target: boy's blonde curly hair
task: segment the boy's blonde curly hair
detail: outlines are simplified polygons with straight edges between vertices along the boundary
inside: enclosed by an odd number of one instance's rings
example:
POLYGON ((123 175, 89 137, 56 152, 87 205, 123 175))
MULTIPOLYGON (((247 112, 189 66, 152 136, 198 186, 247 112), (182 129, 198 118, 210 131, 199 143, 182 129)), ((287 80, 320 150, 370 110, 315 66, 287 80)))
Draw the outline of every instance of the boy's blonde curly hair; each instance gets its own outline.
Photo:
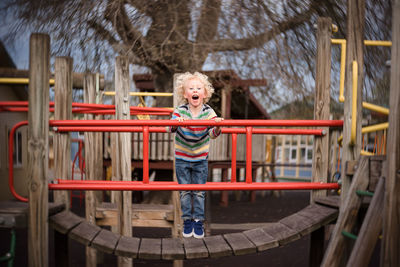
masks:
POLYGON ((184 72, 186 73, 181 74, 176 77, 175 84, 174 92, 175 92, 179 106, 181 104, 186 104, 188 100, 184 98, 184 86, 186 82, 192 79, 197 79, 204 84, 205 92, 206 92, 206 96, 204 99, 204 103, 207 103, 211 97, 214 92, 214 89, 207 76, 204 74, 198 72, 194 72, 193 74, 189 72, 184 72))

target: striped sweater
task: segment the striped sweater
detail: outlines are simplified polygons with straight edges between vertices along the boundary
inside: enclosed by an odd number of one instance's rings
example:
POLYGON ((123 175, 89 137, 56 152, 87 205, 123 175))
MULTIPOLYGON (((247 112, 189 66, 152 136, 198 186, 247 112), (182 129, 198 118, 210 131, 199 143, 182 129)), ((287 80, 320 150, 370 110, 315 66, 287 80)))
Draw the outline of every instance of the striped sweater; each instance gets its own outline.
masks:
MULTIPOLYGON (((187 161, 194 162, 208 159, 208 157, 210 142, 210 138, 214 139, 220 135, 216 132, 215 127, 207 126, 186 126, 184 127, 178 127, 173 131, 171 127, 167 127, 167 132, 172 132, 176 132, 175 139, 175 157, 187 161)), ((188 104, 184 104, 176 108, 173 113, 171 119, 173 120, 181 117, 190 120, 209 120, 217 117, 215 112, 209 105, 203 104, 202 112, 196 117, 192 117, 192 115, 188 104)))

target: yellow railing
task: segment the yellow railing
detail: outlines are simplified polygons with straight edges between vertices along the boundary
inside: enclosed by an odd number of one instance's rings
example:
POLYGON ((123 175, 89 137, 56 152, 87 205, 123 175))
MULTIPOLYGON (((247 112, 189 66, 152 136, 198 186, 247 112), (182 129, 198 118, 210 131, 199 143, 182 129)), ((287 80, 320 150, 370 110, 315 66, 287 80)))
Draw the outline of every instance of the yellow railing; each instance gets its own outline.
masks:
MULTIPOLYGON (((340 71, 340 76, 339 97, 339 101, 343 103, 345 99, 344 94, 344 89, 345 69, 346 47, 346 40, 344 39, 331 39, 331 43, 341 45, 340 71)), ((365 102, 361 103, 365 109, 366 108, 383 114, 387 115, 389 114, 389 110, 383 107, 382 107, 365 102)), ((393 43, 390 41, 368 40, 364 40, 364 44, 368 46, 383 46, 390 47, 393 43)))
POLYGON ((351 128, 351 133, 350 144, 353 145, 355 144, 356 135, 357 109, 357 98, 358 74, 358 65, 356 61, 353 61, 352 64, 353 71, 352 84, 352 109, 351 128))
MULTIPOLYGON (((29 84, 29 78, 11 78, 3 77, 5 78, 0 78, 0 84, 29 84)), ((54 79, 49 79, 49 81, 50 85, 54 85, 55 82, 54 79)))

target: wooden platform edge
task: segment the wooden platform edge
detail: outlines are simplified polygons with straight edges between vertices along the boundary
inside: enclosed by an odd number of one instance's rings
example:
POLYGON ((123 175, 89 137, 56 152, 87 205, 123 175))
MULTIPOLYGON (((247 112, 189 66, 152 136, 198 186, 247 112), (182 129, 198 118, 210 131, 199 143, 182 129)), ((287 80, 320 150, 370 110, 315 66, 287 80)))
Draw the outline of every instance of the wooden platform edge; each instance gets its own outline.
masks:
POLYGON ((333 221, 337 218, 338 213, 337 209, 317 204, 311 204, 298 212, 286 217, 275 223, 272 223, 266 227, 261 227, 235 233, 208 236, 203 239, 187 238, 183 239, 177 238, 142 238, 121 236, 99 227, 96 225, 89 224, 86 220, 69 211, 64 211, 54 215, 49 218, 50 226, 62 234, 66 234, 73 239, 83 244, 100 250, 105 253, 132 258, 163 260, 199 259, 204 258, 217 258, 235 255, 241 255, 250 254, 285 245, 298 239, 333 221))

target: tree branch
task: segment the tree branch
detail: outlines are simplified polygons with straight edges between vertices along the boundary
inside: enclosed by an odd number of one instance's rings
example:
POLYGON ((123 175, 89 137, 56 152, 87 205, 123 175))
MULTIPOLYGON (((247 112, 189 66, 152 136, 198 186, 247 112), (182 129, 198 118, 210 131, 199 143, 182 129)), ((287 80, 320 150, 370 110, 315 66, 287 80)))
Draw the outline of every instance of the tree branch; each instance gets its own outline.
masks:
POLYGON ((213 52, 226 51, 241 51, 248 50, 253 48, 260 47, 264 44, 269 41, 276 36, 286 31, 294 29, 304 23, 308 21, 313 12, 312 4, 309 9, 302 13, 290 18, 283 22, 277 24, 273 27, 269 31, 246 38, 238 39, 221 39, 209 42, 209 43, 203 45, 210 45, 213 52))

